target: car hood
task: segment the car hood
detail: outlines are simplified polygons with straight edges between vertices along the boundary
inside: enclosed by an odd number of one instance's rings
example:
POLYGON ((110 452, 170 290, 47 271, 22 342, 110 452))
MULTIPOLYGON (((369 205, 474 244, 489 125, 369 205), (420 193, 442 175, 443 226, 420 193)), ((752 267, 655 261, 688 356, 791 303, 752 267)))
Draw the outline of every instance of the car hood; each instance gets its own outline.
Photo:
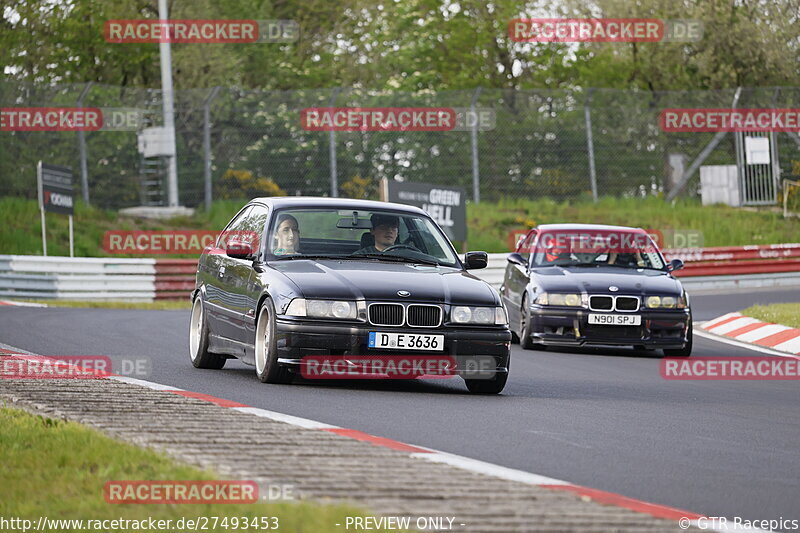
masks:
POLYGON ((552 266, 532 269, 531 282, 539 287, 542 292, 586 292, 592 294, 610 294, 609 286, 614 286, 618 288, 615 294, 642 295, 656 294, 661 295, 680 295, 682 290, 680 283, 666 272, 646 269, 624 269, 616 267, 568 267, 552 266))
POLYGON ((343 260, 291 260, 271 262, 270 266, 288 278, 306 298, 337 299, 364 299, 369 300, 421 302, 461 305, 500 305, 499 295, 489 284, 462 270, 449 267, 388 262, 343 260), (405 298, 398 297, 398 291, 407 291, 412 294, 405 298))

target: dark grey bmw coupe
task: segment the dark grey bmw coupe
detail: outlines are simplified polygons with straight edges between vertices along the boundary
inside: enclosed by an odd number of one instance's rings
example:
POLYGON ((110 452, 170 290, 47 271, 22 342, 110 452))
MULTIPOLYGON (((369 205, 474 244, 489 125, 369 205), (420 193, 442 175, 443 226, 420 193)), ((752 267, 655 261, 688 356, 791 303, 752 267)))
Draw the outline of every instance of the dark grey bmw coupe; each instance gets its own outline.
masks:
POLYGON ((595 345, 635 347, 641 349, 660 349, 669 357, 689 357, 692 350, 692 317, 688 293, 671 273, 684 266, 677 258, 668 263, 644 229, 627 227, 584 224, 549 224, 532 229, 520 241, 515 252, 509 255, 501 293, 509 315, 512 330, 524 349, 545 349, 549 346, 574 346, 595 345))
MULTIPOLYGON (((508 378, 511 336, 507 316, 496 289, 467 271, 487 266, 486 252, 467 252, 462 262, 439 226, 422 209, 393 203, 326 198, 285 197, 253 199, 233 218, 214 244, 205 249, 199 260, 190 323, 190 356, 194 367, 219 369, 233 356, 252 366, 261 382, 285 383, 308 367, 305 362, 321 357, 343 369, 363 368, 364 358, 373 358, 372 363, 405 358, 422 369, 426 359, 453 358, 452 374, 463 377, 470 392, 489 394, 501 393, 508 378)), ((422 370, 413 376, 430 374, 422 370)))

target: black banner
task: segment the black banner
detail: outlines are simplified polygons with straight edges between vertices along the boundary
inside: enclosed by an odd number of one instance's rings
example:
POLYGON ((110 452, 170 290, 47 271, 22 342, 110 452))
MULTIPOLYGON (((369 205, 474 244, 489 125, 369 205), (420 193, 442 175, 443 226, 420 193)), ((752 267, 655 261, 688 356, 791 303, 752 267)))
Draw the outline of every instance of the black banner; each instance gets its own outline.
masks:
POLYGON ((40 164, 39 183, 39 197, 40 207, 46 211, 51 212, 72 215, 73 211, 74 198, 73 191, 73 177, 71 168, 45 164, 40 164))

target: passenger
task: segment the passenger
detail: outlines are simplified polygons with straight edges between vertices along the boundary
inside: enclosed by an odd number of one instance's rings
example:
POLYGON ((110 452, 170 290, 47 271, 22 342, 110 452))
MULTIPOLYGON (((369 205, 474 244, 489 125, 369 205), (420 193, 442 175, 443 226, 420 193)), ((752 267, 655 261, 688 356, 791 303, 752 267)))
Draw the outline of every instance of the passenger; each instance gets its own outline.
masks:
POLYGON ((278 217, 277 226, 274 235, 275 248, 274 255, 289 255, 298 254, 300 236, 299 231, 299 224, 297 220, 294 216, 287 214, 283 214, 278 217))
POLYGON ((392 215, 375 213, 370 218, 372 228, 370 231, 374 241, 373 245, 364 247, 354 252, 357 254, 382 253, 388 248, 395 245, 399 232, 399 217, 392 215))
POLYGON ((636 266, 641 267, 645 266, 645 262, 640 251, 636 251, 632 253, 628 253, 610 252, 608 258, 607 263, 611 265, 617 265, 629 267, 633 267, 636 266))

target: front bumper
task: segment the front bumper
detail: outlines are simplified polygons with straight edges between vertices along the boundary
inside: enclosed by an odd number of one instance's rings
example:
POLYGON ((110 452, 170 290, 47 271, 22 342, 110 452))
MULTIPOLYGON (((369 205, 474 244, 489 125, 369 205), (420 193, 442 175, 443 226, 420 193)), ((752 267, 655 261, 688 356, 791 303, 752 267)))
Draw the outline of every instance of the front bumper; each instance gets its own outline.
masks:
POLYGON ((660 310, 642 309, 633 314, 642 316, 641 326, 616 326, 588 324, 588 316, 592 311, 580 308, 554 308, 534 305, 530 311, 530 325, 529 330, 533 341, 544 345, 563 346, 603 345, 614 346, 644 346, 649 348, 670 349, 681 349, 688 341, 687 337, 691 314, 690 309, 660 310))
POLYGON ((484 377, 491 379, 494 375, 508 372, 509 365, 511 334, 509 329, 481 328, 414 328, 373 326, 363 323, 356 324, 339 322, 331 323, 277 317, 276 322, 277 344, 280 364, 292 367, 299 367, 304 356, 312 355, 349 356, 404 356, 452 356, 456 361, 459 374, 466 377, 465 372, 474 361, 481 361, 481 373, 468 376, 477 378, 484 377), (368 348, 368 334, 372 331, 412 334, 427 334, 444 335, 444 347, 442 351, 393 350, 368 348), (491 361, 490 365, 485 364, 487 360, 491 361))

